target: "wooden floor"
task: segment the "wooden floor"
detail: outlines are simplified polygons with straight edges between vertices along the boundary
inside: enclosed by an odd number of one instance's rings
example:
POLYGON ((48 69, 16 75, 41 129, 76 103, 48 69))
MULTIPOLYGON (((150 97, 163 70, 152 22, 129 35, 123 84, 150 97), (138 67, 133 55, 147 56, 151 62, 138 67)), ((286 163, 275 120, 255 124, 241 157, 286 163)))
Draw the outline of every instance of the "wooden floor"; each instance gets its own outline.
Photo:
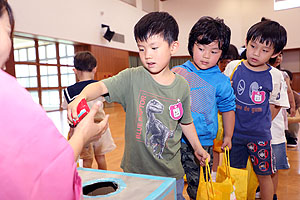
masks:
MULTIPOLYGON (((105 108, 105 112, 110 115, 109 120, 109 124, 113 138, 117 146, 115 150, 111 152, 106 154, 106 158, 109 171, 123 171, 120 167, 121 160, 123 155, 124 147, 124 137, 125 117, 125 113, 120 105, 112 103, 114 104, 106 104, 105 108)), ((300 158, 299 147, 295 148, 288 148, 288 157, 291 168, 288 170, 283 170, 279 171, 279 182, 278 186, 277 195, 279 200, 300 200, 300 158)), ((57 127, 65 137, 68 131, 68 126, 66 118, 66 111, 61 111, 59 112, 49 112, 48 115, 54 122, 57 127)), ((189 199, 185 190, 184 195, 186 199, 189 199)), ((93 168, 96 168, 96 162, 93 163, 93 168)))

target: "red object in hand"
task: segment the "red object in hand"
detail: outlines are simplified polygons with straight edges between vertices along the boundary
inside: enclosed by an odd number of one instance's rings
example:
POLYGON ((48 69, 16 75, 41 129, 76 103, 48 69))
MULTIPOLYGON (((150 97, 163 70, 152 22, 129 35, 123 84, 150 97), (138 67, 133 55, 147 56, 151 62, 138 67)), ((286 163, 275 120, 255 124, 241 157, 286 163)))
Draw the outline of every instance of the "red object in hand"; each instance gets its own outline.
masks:
MULTIPOLYGON (((85 99, 82 99, 79 103, 77 107, 77 112, 78 118, 77 120, 73 119, 73 123, 73 127, 77 127, 76 126, 90 111, 90 110, 85 99)), ((73 116, 71 117, 73 118, 73 116)))

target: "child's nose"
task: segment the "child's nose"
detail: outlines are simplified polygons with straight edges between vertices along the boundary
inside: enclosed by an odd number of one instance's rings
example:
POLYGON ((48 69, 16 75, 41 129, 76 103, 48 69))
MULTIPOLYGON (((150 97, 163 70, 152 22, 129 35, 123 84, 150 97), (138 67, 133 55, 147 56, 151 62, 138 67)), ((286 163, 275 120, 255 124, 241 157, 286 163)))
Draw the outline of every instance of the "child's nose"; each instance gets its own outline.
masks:
POLYGON ((255 51, 254 49, 254 54, 255 56, 259 56, 260 54, 260 49, 256 49, 255 51))
POLYGON ((204 51, 203 57, 205 58, 209 58, 210 56, 210 55, 209 51, 204 51))
POLYGON ((152 58, 152 54, 151 51, 146 50, 145 53, 146 60, 147 59, 152 58))

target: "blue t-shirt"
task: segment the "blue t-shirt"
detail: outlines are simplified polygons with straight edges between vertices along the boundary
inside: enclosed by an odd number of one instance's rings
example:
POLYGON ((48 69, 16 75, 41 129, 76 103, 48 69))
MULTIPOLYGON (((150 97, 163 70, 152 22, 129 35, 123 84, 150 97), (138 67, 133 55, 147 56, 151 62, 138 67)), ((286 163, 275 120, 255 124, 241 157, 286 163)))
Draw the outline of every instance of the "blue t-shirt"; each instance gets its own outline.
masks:
POLYGON ((272 120, 270 107, 270 103, 281 106, 283 101, 280 94, 282 79, 281 81, 282 75, 278 70, 270 66, 266 71, 252 71, 245 66, 243 62, 239 64, 235 72, 231 74, 239 61, 234 61, 228 64, 224 73, 229 76, 232 75, 232 81, 232 85, 236 98, 236 114, 235 127, 233 137, 235 137, 257 141, 266 141, 271 140, 271 124, 272 120))

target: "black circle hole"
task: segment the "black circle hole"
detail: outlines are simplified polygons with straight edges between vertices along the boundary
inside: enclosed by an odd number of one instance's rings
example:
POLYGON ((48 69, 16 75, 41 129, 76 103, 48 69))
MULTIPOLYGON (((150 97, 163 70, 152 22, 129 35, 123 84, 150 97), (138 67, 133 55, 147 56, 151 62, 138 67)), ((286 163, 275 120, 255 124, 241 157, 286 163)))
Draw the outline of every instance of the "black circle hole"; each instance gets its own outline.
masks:
POLYGON ((89 196, 93 196, 106 195, 110 193, 115 192, 118 188, 118 184, 114 182, 107 181, 105 182, 98 182, 84 186, 83 189, 83 194, 89 196))

